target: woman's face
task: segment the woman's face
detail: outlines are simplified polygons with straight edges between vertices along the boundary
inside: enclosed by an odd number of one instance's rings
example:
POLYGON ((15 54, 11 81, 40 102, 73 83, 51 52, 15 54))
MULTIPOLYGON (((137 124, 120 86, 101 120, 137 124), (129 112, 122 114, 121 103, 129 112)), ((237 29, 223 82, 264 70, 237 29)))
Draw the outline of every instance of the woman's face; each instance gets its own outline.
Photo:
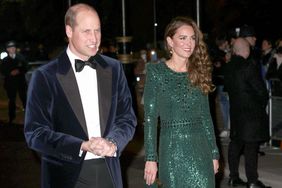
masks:
POLYGON ((187 25, 183 25, 176 30, 176 32, 172 38, 171 37, 167 37, 167 42, 169 46, 170 46, 173 53, 172 52, 172 56, 176 56, 187 59, 191 56, 195 48, 195 44, 196 38, 195 33, 192 27, 192 26, 187 25))

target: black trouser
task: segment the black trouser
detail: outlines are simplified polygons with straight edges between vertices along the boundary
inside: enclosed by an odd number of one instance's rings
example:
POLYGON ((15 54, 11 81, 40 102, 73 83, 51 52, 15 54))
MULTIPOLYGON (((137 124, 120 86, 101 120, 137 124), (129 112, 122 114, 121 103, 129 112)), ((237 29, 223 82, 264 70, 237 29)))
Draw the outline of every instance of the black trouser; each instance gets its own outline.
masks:
POLYGON ((27 87, 25 83, 11 83, 6 89, 7 94, 9 101, 8 105, 9 109, 9 121, 10 123, 15 119, 16 115, 16 101, 17 93, 19 93, 19 97, 22 103, 24 109, 26 105, 27 89, 27 87))
POLYGON ((258 178, 258 174, 257 170, 258 164, 258 154, 259 142, 247 142, 240 140, 236 140, 232 139, 229 145, 228 152, 228 160, 230 172, 230 178, 234 178, 235 179, 239 177, 239 172, 238 172, 240 160, 240 156, 243 150, 243 152, 245 160, 245 168, 246 176, 248 180, 249 183, 256 182, 258 178))
POLYGON ((112 181, 112 179, 106 165, 105 161, 105 159, 100 159, 84 160, 81 171, 76 185, 75 188, 114 188, 112 181))

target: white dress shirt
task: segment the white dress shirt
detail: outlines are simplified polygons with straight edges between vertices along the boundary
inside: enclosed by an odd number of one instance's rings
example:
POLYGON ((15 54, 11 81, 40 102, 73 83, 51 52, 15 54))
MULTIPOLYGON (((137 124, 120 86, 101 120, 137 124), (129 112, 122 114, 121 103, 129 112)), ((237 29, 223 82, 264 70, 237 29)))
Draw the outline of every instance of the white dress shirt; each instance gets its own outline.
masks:
MULTIPOLYGON (((66 51, 71 63, 75 76, 77 82, 80 95, 84 112, 86 123, 89 139, 92 137, 101 137, 101 134, 99 114, 98 92, 97 85, 97 77, 96 70, 92 68, 89 66, 85 66, 83 70, 80 72, 76 72, 75 69, 75 59, 82 59, 78 57, 70 51, 69 46, 66 51)), ((102 157, 92 154, 94 153, 87 152, 85 159, 86 160, 97 158, 101 158, 102 157)))

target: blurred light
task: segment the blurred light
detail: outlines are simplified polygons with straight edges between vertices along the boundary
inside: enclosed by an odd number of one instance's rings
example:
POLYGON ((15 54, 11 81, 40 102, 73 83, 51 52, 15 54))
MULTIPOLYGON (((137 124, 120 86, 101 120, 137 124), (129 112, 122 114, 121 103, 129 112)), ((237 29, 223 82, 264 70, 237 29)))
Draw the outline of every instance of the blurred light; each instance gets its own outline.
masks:
POLYGON ((240 34, 240 28, 237 28, 235 29, 236 35, 238 38, 240 34))
POLYGON ((151 50, 151 60, 152 62, 156 62, 158 60, 157 57, 157 52, 155 50, 151 50))
POLYGON ((159 25, 156 23, 154 23, 154 26, 157 27, 159 25))
POLYGON ((8 53, 6 52, 1 52, 0 57, 0 59, 3 59, 8 56, 8 53))

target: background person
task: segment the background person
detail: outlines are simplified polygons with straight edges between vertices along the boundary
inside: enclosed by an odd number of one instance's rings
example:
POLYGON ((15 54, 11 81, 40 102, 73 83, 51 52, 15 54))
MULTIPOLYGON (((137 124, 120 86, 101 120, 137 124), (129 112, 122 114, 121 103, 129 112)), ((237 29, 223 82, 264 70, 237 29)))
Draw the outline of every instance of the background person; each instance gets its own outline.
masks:
MULTIPOLYGON (((247 25, 243 25, 239 30, 239 35, 240 37, 245 39, 249 44, 250 49, 250 53, 248 58, 250 59, 249 63, 250 62, 256 65, 255 67, 260 74, 261 78, 263 79, 266 86, 267 88, 267 83, 265 79, 265 70, 263 65, 261 61, 261 50, 256 44, 257 39, 255 30, 253 26, 247 25)), ((266 155, 264 154, 266 153, 259 150, 258 149, 258 153, 262 156, 266 155)))
POLYGON ((261 46, 261 53, 262 51, 261 58, 261 65, 262 71, 261 69, 262 75, 262 77, 266 84, 268 90, 270 89, 270 85, 266 78, 266 74, 268 70, 270 63, 272 60, 275 53, 275 49, 273 49, 273 47, 272 40, 270 38, 266 37, 264 38, 263 38, 261 46))
POLYGON ((249 57, 250 53, 250 47, 248 41, 242 38, 237 38, 233 45, 233 50, 234 54, 231 58, 231 61, 225 66, 224 85, 227 92, 228 92, 230 104, 230 113, 231 123, 230 140, 228 151, 228 161, 230 173, 230 178, 228 184, 233 187, 238 186, 247 186, 249 188, 267 188, 262 182, 258 180, 258 174, 257 170, 258 166, 258 151, 260 143, 269 140, 269 133, 268 118, 266 112, 266 108, 268 101, 268 93, 264 82, 259 71, 254 67, 256 66, 249 57), (248 183, 244 182, 239 176, 239 171, 238 171, 241 153, 242 149, 243 150, 245 161, 245 170, 248 183))
POLYGON ((201 32, 194 21, 185 17, 175 17, 168 25, 165 31, 165 40, 167 48, 171 54, 171 58, 164 63, 152 64, 148 64, 147 67, 144 97, 145 123, 144 127, 145 141, 145 163, 144 178, 147 185, 152 185, 156 179, 157 171, 159 171, 159 179, 163 186, 171 188, 190 187, 212 188, 215 187, 214 175, 218 170, 219 165, 218 162, 219 155, 215 140, 214 129, 210 115, 208 103, 208 94, 212 89, 211 69, 212 65, 209 59, 206 46, 203 41, 203 36, 201 32), (157 153, 157 124, 158 116, 160 119, 159 153, 157 153))
MULTIPOLYGON (((223 71, 225 66, 230 60, 231 55, 229 42, 226 35, 224 34, 220 34, 222 35, 217 36, 215 41, 216 47, 213 51, 212 55, 213 69, 212 75, 213 79, 213 83, 216 87, 215 94, 215 99, 214 99, 218 105, 215 106, 218 107, 222 124, 222 129, 219 135, 221 137, 228 137, 229 135, 230 124, 229 111, 229 101, 227 92, 224 89, 224 78, 223 71)), ((214 114, 217 118, 216 119, 216 123, 219 124, 220 122, 218 115, 214 114)))
POLYGON ((281 46, 277 48, 275 53, 269 64, 269 66, 266 73, 266 79, 270 81, 271 85, 271 88, 272 96, 282 96, 282 46, 281 46))
POLYGON ((68 9, 65 16, 65 29, 69 43, 67 49, 61 53, 58 58, 38 68, 33 74, 29 87, 24 130, 28 146, 42 154, 42 188, 49 188, 60 187, 73 188, 123 188, 119 158, 123 150, 134 134, 136 123, 136 118, 132 106, 131 96, 123 70, 120 62, 112 58, 97 54, 101 39, 101 26, 99 17, 95 9, 85 4, 76 4, 68 9))
POLYGON ((260 60, 261 56, 261 51, 256 45, 257 38, 256 35, 255 30, 253 26, 246 25, 242 25, 244 26, 240 27, 239 33, 239 37, 243 38, 249 43, 250 49, 250 53, 249 58, 251 58, 253 63, 256 65, 259 70, 261 70, 261 64, 260 60))
POLYGON ((8 111, 9 120, 9 124, 12 124, 16 117, 16 103, 17 93, 22 103, 22 108, 24 109, 26 105, 26 98, 27 86, 25 77, 25 73, 26 73, 28 69, 28 65, 24 57, 17 53, 16 43, 14 41, 10 41, 6 43, 6 48, 8 55, 8 56, 3 59, 0 69, 1 69, 1 72, 4 76, 4 88, 6 91, 9 100, 8 105, 9 110, 8 111))
POLYGON ((282 81, 282 65, 281 67, 282 63, 282 46, 279 46, 276 50, 270 63, 269 62, 269 67, 267 72, 266 75, 266 79, 280 79, 278 80, 282 81))

